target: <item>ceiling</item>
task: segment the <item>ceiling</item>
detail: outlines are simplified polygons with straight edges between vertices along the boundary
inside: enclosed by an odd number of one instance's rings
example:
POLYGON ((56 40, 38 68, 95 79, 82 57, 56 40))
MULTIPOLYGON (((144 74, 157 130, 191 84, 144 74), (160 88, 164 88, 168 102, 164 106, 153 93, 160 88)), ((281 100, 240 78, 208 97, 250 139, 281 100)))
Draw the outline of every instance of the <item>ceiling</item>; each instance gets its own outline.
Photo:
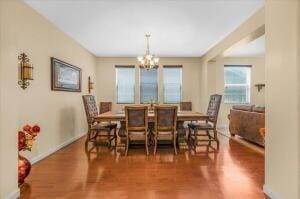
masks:
POLYGON ((241 46, 235 47, 237 48, 230 49, 224 52, 224 56, 227 57, 257 57, 264 56, 265 54, 265 35, 262 36, 253 41, 248 43, 241 46))
POLYGON ((150 48, 151 52, 160 57, 199 57, 237 28, 243 22, 264 5, 264 0, 125 0, 23 0, 29 5, 53 23, 59 28, 95 55, 100 56, 128 56, 133 57, 144 54, 145 46, 145 33, 151 33, 150 48))

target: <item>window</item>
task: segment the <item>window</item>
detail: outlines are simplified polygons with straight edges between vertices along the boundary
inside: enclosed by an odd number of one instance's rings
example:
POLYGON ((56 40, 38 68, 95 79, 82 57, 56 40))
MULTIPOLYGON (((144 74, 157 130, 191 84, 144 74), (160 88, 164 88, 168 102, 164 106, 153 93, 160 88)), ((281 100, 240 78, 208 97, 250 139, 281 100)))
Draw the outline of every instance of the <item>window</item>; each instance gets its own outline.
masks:
POLYGON ((147 70, 143 68, 141 68, 140 71, 140 103, 149 103, 152 101, 158 101, 158 92, 157 73, 157 68, 154 68, 150 70, 147 70))
POLYGON ((164 103, 179 103, 181 100, 181 96, 182 72, 182 67, 180 66, 164 66, 163 71, 163 76, 164 96, 164 103))
POLYGON ((225 82, 224 89, 224 102, 227 103, 242 103, 240 104, 250 103, 250 79, 251 67, 249 66, 236 66, 226 65, 224 69, 224 84, 225 82))
POLYGON ((134 66, 116 66, 116 77, 117 97, 117 103, 124 104, 129 104, 134 103, 135 99, 134 101, 135 95, 134 96, 135 90, 135 70, 134 66))

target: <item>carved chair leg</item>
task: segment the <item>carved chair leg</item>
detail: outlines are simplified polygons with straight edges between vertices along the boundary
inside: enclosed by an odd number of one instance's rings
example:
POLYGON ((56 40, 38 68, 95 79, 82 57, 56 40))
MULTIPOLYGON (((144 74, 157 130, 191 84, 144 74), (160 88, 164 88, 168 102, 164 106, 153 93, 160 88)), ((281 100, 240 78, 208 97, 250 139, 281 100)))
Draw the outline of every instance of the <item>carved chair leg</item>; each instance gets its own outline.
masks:
POLYGON ((157 149, 157 135, 155 132, 154 139, 154 149, 153 153, 155 156, 157 149))
POLYGON ((196 129, 194 129, 194 144, 193 142, 194 146, 194 149, 195 151, 198 143, 198 139, 197 137, 198 133, 198 130, 196 129))
POLYGON ((191 141, 191 128, 188 128, 188 140, 190 144, 191 141))
POLYGON ((117 145, 117 128, 115 128, 114 131, 114 139, 115 141, 114 140, 115 144, 115 148, 117 145))
POLYGON ((86 139, 85 144, 85 148, 87 151, 89 141, 90 141, 91 134, 91 130, 88 130, 86 139))
POLYGON ((125 156, 129 155, 128 154, 129 142, 129 136, 127 136, 126 139, 126 143, 125 156))
POLYGON ((109 130, 107 131, 108 135, 108 147, 110 150, 111 146, 111 130, 109 130))
POLYGON ((176 138, 176 134, 177 133, 173 132, 173 143, 175 155, 177 155, 176 141, 177 139, 176 138))
POLYGON ((209 145, 211 145, 211 140, 212 138, 210 134, 209 130, 206 130, 207 135, 209 140, 209 145))
POLYGON ((217 133, 218 135, 216 128, 214 131, 214 139, 216 140, 217 144, 217 148, 219 148, 219 141, 218 137, 217 133))
POLYGON ((148 135, 146 130, 145 134, 146 132, 145 137, 145 144, 146 154, 149 155, 148 142, 148 135))

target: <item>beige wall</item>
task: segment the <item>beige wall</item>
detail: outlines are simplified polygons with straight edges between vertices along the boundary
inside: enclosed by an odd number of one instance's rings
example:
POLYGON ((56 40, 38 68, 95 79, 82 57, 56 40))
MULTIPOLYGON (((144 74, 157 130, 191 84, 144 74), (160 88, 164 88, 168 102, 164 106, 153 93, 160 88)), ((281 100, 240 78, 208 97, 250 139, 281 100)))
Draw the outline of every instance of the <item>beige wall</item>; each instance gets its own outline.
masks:
POLYGON ((200 108, 201 112, 206 111, 209 98, 209 95, 215 92, 216 85, 215 81, 216 77, 216 73, 214 68, 215 63, 214 62, 215 60, 222 59, 222 56, 225 51, 230 48, 236 47, 243 44, 254 40, 264 34, 265 24, 265 8, 262 8, 254 14, 240 26, 220 42, 213 47, 206 53, 201 57, 200 80, 200 108))
POLYGON ((82 102, 81 95, 87 93, 87 80, 88 76, 95 77, 96 58, 90 53, 22 2, 18 0, 2 0, 0 4, 1 27, 0 38, 1 55, 0 80, 0 105, 1 115, 0 119, 1 129, 0 145, 1 159, 0 169, 1 179, 0 199, 17 189, 17 130, 27 123, 32 124, 40 124, 42 132, 38 137, 31 153, 27 152, 24 155, 29 158, 33 158, 38 156, 68 140, 87 131, 86 120, 82 102), (64 92, 55 92, 50 90, 50 57, 55 57, 82 68, 82 93, 64 92), (17 84, 18 72, 18 62, 17 58, 18 54, 24 52, 29 56, 34 66, 34 79, 26 90, 22 90, 17 84))
POLYGON ((299 0, 286 0, 282 1, 274 0, 267 0, 266 3, 266 92, 266 126, 267 132, 266 136, 265 189, 270 190, 279 198, 286 199, 297 199, 300 197, 299 192, 299 148, 300 141, 299 136, 299 77, 299 49, 299 41, 300 37, 299 26, 300 22, 299 17, 300 12, 299 5, 299 0))
POLYGON ((215 64, 209 60, 217 58, 223 52, 235 43, 231 41, 239 42, 243 38, 260 28, 260 24, 266 24, 266 34, 265 77, 266 86, 265 93, 266 117, 266 126, 267 132, 266 136, 265 171, 265 182, 264 191, 269 194, 272 198, 289 199, 298 199, 300 187, 299 179, 300 175, 299 170, 300 167, 299 162, 300 158, 299 153, 299 81, 300 40, 299 35, 299 24, 300 6, 299 0, 266 0, 265 13, 253 21, 254 17, 250 18, 250 23, 246 22, 240 27, 202 57, 201 72, 201 88, 200 92, 201 100, 205 100, 213 88, 209 86, 211 79, 217 79, 212 71, 215 64))
MULTIPOLYGON (((161 58, 159 63, 158 80, 158 101, 162 103, 163 101, 163 80, 162 65, 183 65, 182 74, 182 101, 192 101, 194 109, 199 111, 200 77, 200 58, 161 58)), ((115 89, 116 85, 115 72, 115 65, 135 65, 137 70, 136 69, 135 92, 135 102, 139 103, 140 99, 139 90, 139 70, 137 66, 136 58, 101 58, 98 58, 96 72, 97 82, 97 87, 96 89, 97 93, 98 101, 112 101, 114 104, 114 110, 121 110, 124 105, 116 105, 116 96, 115 89)))
MULTIPOLYGON (((251 81, 250 100, 250 104, 254 104, 260 106, 265 106, 265 87, 259 93, 257 89, 254 85, 260 83, 265 83, 265 57, 250 57, 246 58, 236 57, 237 58, 231 57, 233 58, 221 58, 210 64, 214 67, 215 72, 216 76, 215 81, 215 93, 224 94, 224 65, 252 65, 251 70, 251 81)), ((227 117, 233 104, 224 104, 224 97, 220 110, 218 122, 219 126, 228 126, 228 121, 227 117)), ((213 94, 213 90, 209 92, 213 94)), ((212 90, 214 88, 208 87, 212 90)))

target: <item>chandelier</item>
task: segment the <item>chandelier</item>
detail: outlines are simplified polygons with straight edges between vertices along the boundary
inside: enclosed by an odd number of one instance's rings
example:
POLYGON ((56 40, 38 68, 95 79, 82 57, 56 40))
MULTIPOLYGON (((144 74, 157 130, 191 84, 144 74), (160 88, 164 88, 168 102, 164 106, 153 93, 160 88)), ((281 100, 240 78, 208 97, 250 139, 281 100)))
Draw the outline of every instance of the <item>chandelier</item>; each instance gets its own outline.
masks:
POLYGON ((144 69, 149 70, 153 68, 158 65, 159 59, 160 58, 156 57, 150 53, 149 44, 149 40, 150 34, 146 34, 146 39, 147 45, 146 52, 144 56, 140 56, 137 58, 139 63, 141 67, 146 68, 144 69))

